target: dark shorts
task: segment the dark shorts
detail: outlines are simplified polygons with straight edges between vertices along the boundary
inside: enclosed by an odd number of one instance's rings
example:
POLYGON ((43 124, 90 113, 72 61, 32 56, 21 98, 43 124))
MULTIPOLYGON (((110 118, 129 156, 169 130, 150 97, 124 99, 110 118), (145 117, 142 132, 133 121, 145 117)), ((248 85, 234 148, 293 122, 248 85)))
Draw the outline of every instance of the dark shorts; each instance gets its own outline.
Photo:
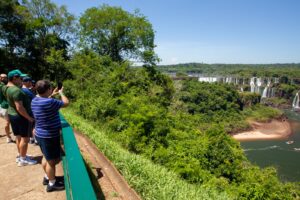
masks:
POLYGON ((61 153, 62 153, 60 141, 60 136, 52 138, 41 138, 37 136, 35 136, 36 139, 44 156, 47 161, 51 160, 60 159, 61 157, 61 153))
POLYGON ((11 125, 13 133, 16 136, 26 137, 30 137, 32 136, 33 124, 34 123, 29 122, 27 119, 22 116, 16 115, 18 116, 8 115, 11 125))

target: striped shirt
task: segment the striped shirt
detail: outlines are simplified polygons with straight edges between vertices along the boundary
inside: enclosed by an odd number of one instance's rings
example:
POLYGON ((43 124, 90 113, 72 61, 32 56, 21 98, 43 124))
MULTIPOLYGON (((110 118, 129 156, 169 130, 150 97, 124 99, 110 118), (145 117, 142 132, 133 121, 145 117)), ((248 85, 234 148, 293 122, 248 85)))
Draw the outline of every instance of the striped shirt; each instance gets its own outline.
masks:
POLYGON ((36 136, 43 138, 51 138, 59 136, 59 131, 61 128, 61 124, 59 116, 59 110, 63 105, 64 104, 62 101, 51 98, 36 97, 32 100, 31 105, 32 110, 35 120, 35 132, 36 136))

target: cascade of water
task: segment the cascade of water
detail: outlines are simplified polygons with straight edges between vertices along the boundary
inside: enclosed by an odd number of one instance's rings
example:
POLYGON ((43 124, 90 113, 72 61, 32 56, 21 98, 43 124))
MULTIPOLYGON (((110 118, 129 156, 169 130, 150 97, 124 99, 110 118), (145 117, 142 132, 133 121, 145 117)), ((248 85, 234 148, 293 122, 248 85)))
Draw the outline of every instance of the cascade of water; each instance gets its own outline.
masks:
POLYGON ((241 88, 241 92, 244 92, 244 90, 242 86, 241 88))
POLYGON ((269 78, 263 82, 267 81, 267 83, 263 91, 261 99, 262 98, 266 98, 271 97, 271 94, 273 90, 273 88, 270 88, 271 82, 270 78, 269 78))
POLYGON ((226 83, 232 83, 232 77, 226 77, 226 83))
POLYGON ((293 108, 299 109, 300 108, 299 105, 299 93, 296 93, 296 95, 293 100, 292 107, 293 105, 293 108))
POLYGON ((257 86, 259 86, 259 88, 262 84, 261 78, 257 78, 257 86))
POLYGON ((257 78, 253 77, 250 79, 250 84, 252 94, 254 91, 255 93, 255 79, 257 78))
POLYGON ((217 78, 215 77, 199 77, 198 80, 200 82, 209 82, 210 83, 218 81, 217 80, 217 78))
POLYGON ((199 77, 198 80, 200 82, 207 82, 207 78, 205 77, 199 77))
POLYGON ((256 93, 260 93, 260 88, 262 84, 261 78, 257 78, 256 85, 257 85, 256 89, 256 93))
POLYGON ((267 98, 268 91, 269 87, 267 86, 266 86, 263 91, 262 97, 260 98, 267 98))

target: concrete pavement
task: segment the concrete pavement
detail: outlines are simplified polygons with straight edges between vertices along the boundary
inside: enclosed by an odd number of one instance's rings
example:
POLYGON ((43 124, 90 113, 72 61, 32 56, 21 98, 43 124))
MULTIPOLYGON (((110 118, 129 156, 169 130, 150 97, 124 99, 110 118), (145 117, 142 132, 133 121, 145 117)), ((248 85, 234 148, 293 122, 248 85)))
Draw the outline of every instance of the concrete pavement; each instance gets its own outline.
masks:
MULTIPOLYGON (((37 165, 18 167, 16 161, 17 149, 15 143, 6 143, 6 138, 4 130, 4 120, 0 117, 0 200, 18 200, 16 199, 29 200, 66 200, 65 190, 61 191, 57 191, 48 193, 46 191, 46 186, 42 185, 42 181, 44 174, 41 164, 42 154, 39 147, 35 145, 29 144, 28 150, 27 154, 32 155, 34 159, 38 161, 37 165)), ((57 173, 58 177, 64 175, 61 164, 58 168, 57 173)))

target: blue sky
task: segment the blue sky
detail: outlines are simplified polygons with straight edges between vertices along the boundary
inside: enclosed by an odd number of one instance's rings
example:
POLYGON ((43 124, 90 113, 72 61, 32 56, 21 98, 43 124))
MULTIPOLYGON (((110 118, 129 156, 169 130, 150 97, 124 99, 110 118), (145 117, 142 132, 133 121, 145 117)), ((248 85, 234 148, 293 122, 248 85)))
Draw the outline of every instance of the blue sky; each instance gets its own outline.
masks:
POLYGON ((113 6, 119 6, 132 13, 135 9, 139 9, 142 14, 145 15, 152 25, 155 32, 155 43, 158 47, 154 50, 162 60, 161 64, 172 64, 192 62, 215 63, 300 63, 300 0, 108 0, 53 0, 57 5, 66 5, 69 11, 79 17, 88 8, 106 4, 113 6))

